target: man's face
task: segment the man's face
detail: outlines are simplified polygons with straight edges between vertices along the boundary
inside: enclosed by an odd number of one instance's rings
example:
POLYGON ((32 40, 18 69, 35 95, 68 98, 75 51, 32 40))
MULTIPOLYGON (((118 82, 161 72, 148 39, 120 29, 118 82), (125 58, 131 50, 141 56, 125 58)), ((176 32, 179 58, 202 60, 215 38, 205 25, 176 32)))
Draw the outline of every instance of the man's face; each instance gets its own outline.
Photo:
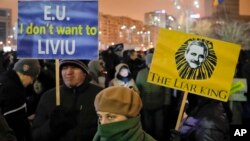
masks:
POLYGON ((201 47, 196 45, 191 45, 189 49, 190 50, 186 52, 185 55, 186 60, 191 68, 196 68, 200 66, 201 66, 201 65, 205 60, 204 48, 201 47))
POLYGON ((63 66, 61 71, 63 80, 66 85, 67 86, 71 88, 72 87, 78 86, 82 84, 84 82, 86 75, 81 69, 75 66, 71 65, 66 65, 64 66, 63 66))
POLYGON ((134 60, 138 58, 138 56, 137 52, 133 52, 130 57, 133 61, 134 60))
POLYGON ((24 87, 28 87, 29 85, 33 84, 34 78, 28 75, 24 75, 22 81, 24 82, 22 82, 24 87))

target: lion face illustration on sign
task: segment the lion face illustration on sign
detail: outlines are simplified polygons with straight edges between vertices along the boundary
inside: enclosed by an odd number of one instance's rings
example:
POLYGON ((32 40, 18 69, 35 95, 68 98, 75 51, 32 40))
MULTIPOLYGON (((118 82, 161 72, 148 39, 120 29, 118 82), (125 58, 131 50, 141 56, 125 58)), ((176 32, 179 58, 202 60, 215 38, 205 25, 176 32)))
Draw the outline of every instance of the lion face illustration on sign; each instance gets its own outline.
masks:
POLYGON ((175 55, 175 59, 179 76, 183 79, 202 80, 210 78, 216 66, 217 62, 217 58, 215 54, 215 52, 213 48, 213 43, 207 40, 203 39, 189 39, 179 48, 175 55))

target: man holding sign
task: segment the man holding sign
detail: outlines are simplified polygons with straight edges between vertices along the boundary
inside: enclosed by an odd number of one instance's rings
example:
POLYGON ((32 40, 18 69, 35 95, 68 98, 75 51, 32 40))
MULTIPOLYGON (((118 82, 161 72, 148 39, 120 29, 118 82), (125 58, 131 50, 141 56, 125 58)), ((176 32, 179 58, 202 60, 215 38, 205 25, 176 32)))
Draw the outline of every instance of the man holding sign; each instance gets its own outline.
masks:
POLYGON ((180 131, 172 130, 171 135, 171 141, 229 141, 229 123, 228 116, 223 106, 222 102, 207 98, 198 96, 196 95, 192 95, 192 96, 195 100, 189 102, 190 105, 194 105, 193 109, 192 107, 187 109, 191 111, 187 113, 188 116, 183 120, 179 130, 180 131))
POLYGON ((96 94, 103 89, 99 87, 90 83, 90 77, 87 66, 85 65, 83 61, 77 60, 60 60, 60 69, 61 75, 63 79, 64 84, 60 86, 61 105, 56 107, 56 95, 55 97, 56 90, 55 88, 48 91, 43 94, 37 108, 36 115, 33 125, 33 133, 34 141, 47 141, 51 140, 68 141, 91 141, 96 131, 97 125, 97 117, 94 106, 94 101, 96 94))
POLYGON ((192 34, 188 34, 164 29, 161 29, 159 34, 157 46, 155 50, 153 59, 147 81, 156 84, 185 91, 182 102, 175 130, 177 130, 181 137, 185 141, 227 141, 229 133, 229 123, 227 118, 225 109, 221 101, 227 102, 229 96, 232 82, 239 54, 240 50, 240 46, 238 45, 213 39, 192 34), (200 96, 194 108, 185 119, 180 128, 180 120, 181 122, 188 92, 200 96))
MULTIPOLYGON (((44 93, 40 100, 37 108, 36 115, 33 125, 33 130, 32 134, 35 141, 63 140, 70 141, 83 141, 81 140, 91 141, 96 131, 97 123, 97 118, 94 107, 94 101, 95 95, 102 89, 89 83, 89 74, 86 65, 78 59, 86 59, 88 60, 97 59, 98 53, 98 0, 92 0, 88 1, 84 0, 78 0, 74 1, 70 0, 53 0, 35 1, 19 0, 18 5, 18 44, 17 53, 18 57, 23 58, 56 59, 56 78, 56 87, 44 93), (59 59, 63 59, 60 63, 60 74, 62 77, 64 84, 59 87, 59 59)), ((55 82, 47 82, 51 84, 55 82)))

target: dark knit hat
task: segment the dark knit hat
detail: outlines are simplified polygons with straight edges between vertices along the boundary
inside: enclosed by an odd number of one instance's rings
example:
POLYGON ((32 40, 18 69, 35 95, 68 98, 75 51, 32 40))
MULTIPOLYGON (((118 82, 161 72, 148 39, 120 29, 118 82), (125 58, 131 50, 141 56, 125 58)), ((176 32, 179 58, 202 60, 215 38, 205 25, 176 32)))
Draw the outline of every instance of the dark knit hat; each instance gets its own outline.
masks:
POLYGON ((119 43, 114 45, 109 46, 109 50, 110 49, 114 52, 122 51, 124 48, 124 47, 123 43, 119 43))
POLYGON ((118 114, 124 115, 128 117, 136 117, 139 113, 142 107, 142 103, 139 95, 133 90, 126 87, 118 86, 111 86, 99 92, 95 99, 95 101, 94 103, 96 111, 109 112, 113 113, 118 114))
POLYGON ((13 69, 14 70, 17 72, 19 72, 25 75, 31 76, 31 77, 35 79, 36 78, 37 78, 40 72, 41 67, 40 66, 39 61, 35 59, 21 59, 17 61, 14 66, 13 69))
POLYGON ((68 65, 72 65, 77 67, 83 70, 83 72, 87 73, 88 75, 89 73, 88 68, 86 64, 85 64, 83 60, 60 60, 60 70, 61 70, 63 66, 68 65))

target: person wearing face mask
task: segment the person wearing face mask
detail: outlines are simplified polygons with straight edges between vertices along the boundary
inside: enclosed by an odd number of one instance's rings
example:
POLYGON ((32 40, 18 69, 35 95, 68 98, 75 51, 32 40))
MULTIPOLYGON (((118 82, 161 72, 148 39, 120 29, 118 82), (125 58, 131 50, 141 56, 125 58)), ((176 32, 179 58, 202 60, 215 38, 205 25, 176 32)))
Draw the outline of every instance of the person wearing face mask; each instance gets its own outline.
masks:
POLYGON ((149 135, 142 129, 140 121, 140 117, 139 113, 142 107, 142 103, 139 95, 133 90, 125 87, 119 86, 111 86, 99 92, 95 99, 95 102, 94 102, 97 115, 98 115, 99 119, 98 129, 92 141, 150 141, 157 141, 149 135))
POLYGON ((122 86, 127 87, 133 89, 138 92, 139 92, 135 82, 133 78, 132 77, 131 73, 127 64, 121 63, 117 65, 115 69, 116 69, 115 78, 110 82, 109 86, 122 86))
POLYGON ((120 44, 111 45, 107 50, 103 51, 100 53, 100 57, 102 58, 104 63, 104 67, 107 72, 107 74, 105 80, 105 87, 108 87, 110 81, 114 78, 115 70, 115 66, 116 66, 120 63, 121 63, 122 56, 122 52, 124 48, 123 44, 122 43, 118 43, 120 44))
POLYGON ((102 88, 90 83, 89 71, 83 60, 60 60, 60 71, 63 83, 60 87, 60 106, 56 106, 56 89, 54 88, 49 90, 43 94, 40 100, 35 114, 36 114, 33 124, 32 129, 32 133, 34 141, 86 141, 91 141, 96 131, 97 125, 97 116, 95 112, 94 104, 94 100, 97 93, 102 90, 102 88))

